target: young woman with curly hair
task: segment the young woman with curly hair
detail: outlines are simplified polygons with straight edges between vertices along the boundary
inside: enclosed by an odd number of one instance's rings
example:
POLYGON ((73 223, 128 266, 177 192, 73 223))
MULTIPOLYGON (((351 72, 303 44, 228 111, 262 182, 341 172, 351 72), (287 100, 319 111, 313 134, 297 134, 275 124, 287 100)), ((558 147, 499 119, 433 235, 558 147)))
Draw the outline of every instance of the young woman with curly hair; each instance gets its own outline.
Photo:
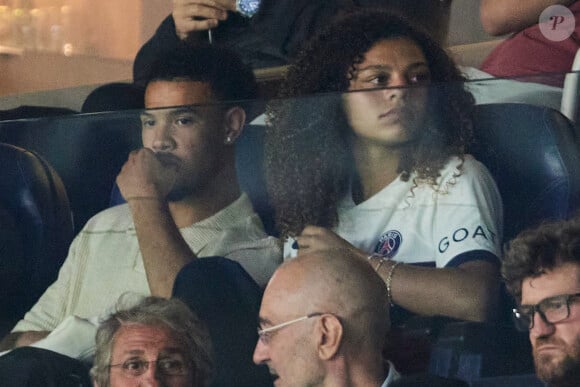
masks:
POLYGON ((485 320, 492 317, 499 298, 499 277, 498 272, 502 227, 502 206, 497 187, 485 167, 464 151, 472 138, 473 97, 463 87, 463 78, 450 58, 434 41, 399 17, 377 10, 363 10, 344 15, 307 43, 289 70, 278 100, 273 102, 269 110, 265 157, 268 187, 276 213, 276 222, 285 244, 286 259, 297 254, 346 252, 367 260, 384 280, 391 301, 411 312, 426 315, 441 315, 470 320, 485 320))

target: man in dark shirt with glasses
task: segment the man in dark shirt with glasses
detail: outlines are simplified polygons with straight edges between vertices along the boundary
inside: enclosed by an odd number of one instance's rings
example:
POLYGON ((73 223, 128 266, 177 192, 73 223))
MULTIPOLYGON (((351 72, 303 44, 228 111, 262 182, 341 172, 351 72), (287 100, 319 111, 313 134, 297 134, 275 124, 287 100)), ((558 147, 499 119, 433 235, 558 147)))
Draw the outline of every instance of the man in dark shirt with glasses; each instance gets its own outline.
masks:
POLYGON ((528 331, 533 351, 533 355, 537 376, 551 387, 574 386, 580 385, 580 216, 570 220, 543 224, 536 229, 525 231, 512 241, 504 259, 502 272, 508 288, 517 301, 519 306, 513 310, 517 328, 528 331))

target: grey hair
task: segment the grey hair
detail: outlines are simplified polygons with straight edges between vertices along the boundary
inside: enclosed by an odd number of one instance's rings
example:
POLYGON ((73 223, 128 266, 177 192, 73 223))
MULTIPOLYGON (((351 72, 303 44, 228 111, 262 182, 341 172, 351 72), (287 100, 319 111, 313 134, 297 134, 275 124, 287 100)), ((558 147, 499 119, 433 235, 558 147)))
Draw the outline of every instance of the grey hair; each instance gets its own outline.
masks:
POLYGON ((93 366, 90 371, 92 379, 100 387, 109 387, 110 365, 116 333, 122 325, 137 324, 149 326, 160 326, 168 328, 174 335, 175 339, 182 344, 187 358, 190 363, 194 385, 204 387, 209 385, 213 368, 212 349, 210 336, 203 322, 181 301, 177 299, 167 299, 159 297, 146 297, 133 306, 127 309, 119 309, 100 324, 96 334, 96 351, 93 366))

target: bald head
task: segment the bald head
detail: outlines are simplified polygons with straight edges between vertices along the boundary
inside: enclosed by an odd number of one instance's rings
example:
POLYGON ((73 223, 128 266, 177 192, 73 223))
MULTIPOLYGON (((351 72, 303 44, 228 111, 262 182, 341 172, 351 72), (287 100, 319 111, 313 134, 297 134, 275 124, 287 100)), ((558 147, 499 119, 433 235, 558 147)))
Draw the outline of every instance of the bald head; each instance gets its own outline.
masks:
POLYGON ((345 340, 361 343, 362 338, 371 345, 379 345, 382 349, 382 343, 390 324, 388 310, 388 302, 384 283, 367 262, 358 258, 341 254, 326 256, 317 254, 301 256, 282 265, 274 274, 265 291, 262 303, 263 307, 269 308, 273 307, 284 308, 289 315, 298 316, 316 312, 333 313, 340 317, 345 327, 345 340))

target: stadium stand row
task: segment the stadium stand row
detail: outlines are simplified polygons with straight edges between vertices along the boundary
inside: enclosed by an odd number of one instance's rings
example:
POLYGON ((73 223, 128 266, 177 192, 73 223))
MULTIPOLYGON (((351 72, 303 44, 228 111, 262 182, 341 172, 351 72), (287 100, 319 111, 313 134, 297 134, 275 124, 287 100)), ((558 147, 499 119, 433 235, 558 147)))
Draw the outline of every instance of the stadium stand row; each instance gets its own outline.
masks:
MULTIPOLYGON (((20 309, 14 309, 15 316, 3 315, 2 328, 7 329, 46 287, 55 276, 73 233, 66 192, 78 228, 92 215, 111 204, 111 193, 116 175, 130 150, 139 145, 139 131, 136 111, 76 115, 0 122, 0 176, 3 219, 3 228, 24 233, 22 239, 15 238, 11 241, 27 240, 10 251, 3 250, 0 259, 2 267, 13 267, 21 276, 10 276, 10 271, 2 272, 9 277, 1 282, 0 296, 20 293, 19 298, 5 297, 12 301, 19 300, 20 309), (19 265, 24 265, 29 270, 22 272, 19 265)), ((496 180, 505 205, 505 235, 507 241, 523 228, 548 218, 557 219, 569 216, 580 205, 580 147, 578 129, 559 112, 549 108, 520 104, 491 104, 476 106, 476 145, 470 151, 487 166, 496 180)), ((408 324, 395 331, 402 335, 398 340, 424 344, 423 351, 419 345, 409 353, 399 353, 401 371, 416 372, 428 370, 433 374, 480 383, 502 376, 519 380, 533 372, 528 343, 525 336, 516 333, 505 317, 499 327, 485 324, 427 320, 408 324)), ((241 185, 248 193, 270 232, 274 234, 272 216, 264 186, 261 166, 263 125, 255 124, 247 127, 238 144, 236 159, 241 185)))

